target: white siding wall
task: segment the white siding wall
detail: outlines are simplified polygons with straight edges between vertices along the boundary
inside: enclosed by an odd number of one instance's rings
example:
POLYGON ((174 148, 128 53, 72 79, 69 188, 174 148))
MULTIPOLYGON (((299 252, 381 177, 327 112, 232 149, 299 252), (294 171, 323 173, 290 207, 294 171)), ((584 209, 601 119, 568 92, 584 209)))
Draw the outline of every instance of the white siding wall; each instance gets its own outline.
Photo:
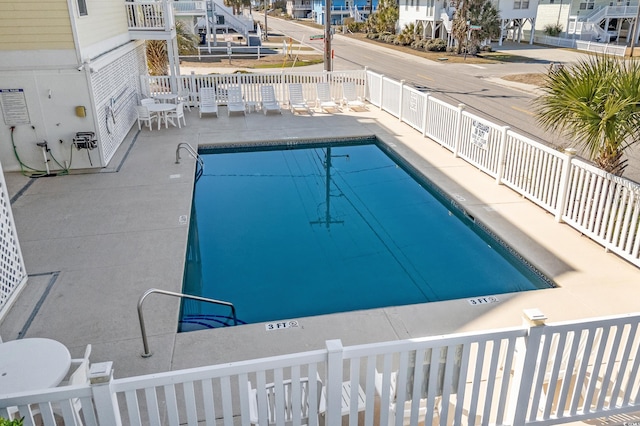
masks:
MULTIPOLYGON (((72 140, 77 132, 92 131, 96 133, 99 147, 89 152, 91 163, 86 151, 73 151, 72 169, 106 166, 132 126, 135 116, 134 106, 137 102, 139 74, 146 74, 146 64, 142 42, 132 44, 117 50, 100 61, 93 62, 80 71, 76 69, 64 70, 0 71, 1 88, 18 89, 24 90, 30 120, 29 124, 17 125, 14 134, 16 148, 23 163, 32 168, 41 170, 45 168, 41 149, 35 143, 47 140, 53 156, 62 164, 71 159, 72 140), (76 117, 75 106, 86 106, 86 118, 76 117), (93 102, 90 93, 94 94, 93 102), (113 116, 107 114, 113 111, 113 116), (108 124, 107 117, 111 120, 108 124)), ((5 171, 19 171, 20 167, 10 143, 0 144, 0 156, 5 171)), ((59 168, 50 162, 51 169, 59 168)))
POLYGON ((116 37, 122 34, 128 34, 128 29, 124 2, 120 1, 106 0, 87 0, 88 15, 83 17, 78 17, 76 23, 80 47, 83 49, 93 44, 116 37))
POLYGON ((98 71, 91 74, 91 83, 94 95, 98 125, 97 135, 100 147, 101 162, 106 165, 111 159, 133 125, 137 116, 135 109, 140 91, 139 76, 147 74, 146 60, 144 44, 140 43, 132 50, 128 48, 98 71))
POLYGON ((400 0, 399 9, 399 27, 401 31, 404 27, 404 26, 410 23, 416 23, 417 21, 430 20, 440 21, 440 11, 442 7, 443 0, 412 0, 400 0))
POLYGON ((566 32, 567 28, 570 5, 565 3, 561 5, 558 0, 553 4, 549 4, 549 0, 546 0, 538 5, 536 23, 536 31, 541 33, 546 25, 560 23, 562 26, 564 32, 566 32))
MULTIPOLYGON (((529 0, 528 8, 524 9, 520 8, 518 9, 514 9, 514 0, 500 0, 497 7, 500 12, 501 18, 506 19, 528 19, 535 18, 537 13, 538 4, 538 0, 529 0)), ((523 3, 523 0, 518 0, 519 3, 523 3)))
MULTIPOLYGON (((48 141, 51 152, 59 162, 69 161, 72 138, 77 131, 91 131, 93 127, 88 86, 86 73, 74 70, 54 70, 7 72, 0 72, 0 80, 4 89, 23 89, 31 124, 17 124, 14 133, 14 140, 18 154, 27 166, 35 169, 44 170, 45 166, 41 149, 35 144, 44 140, 48 141), (75 106, 86 106, 88 117, 82 118, 75 116, 75 106), (49 99, 49 90, 52 91, 49 99), (58 142, 62 139, 63 143, 58 142)), ((5 171, 16 171, 21 169, 9 142, 0 145, 0 155, 5 171)), ((85 160, 74 154, 74 166, 80 166, 85 160)))

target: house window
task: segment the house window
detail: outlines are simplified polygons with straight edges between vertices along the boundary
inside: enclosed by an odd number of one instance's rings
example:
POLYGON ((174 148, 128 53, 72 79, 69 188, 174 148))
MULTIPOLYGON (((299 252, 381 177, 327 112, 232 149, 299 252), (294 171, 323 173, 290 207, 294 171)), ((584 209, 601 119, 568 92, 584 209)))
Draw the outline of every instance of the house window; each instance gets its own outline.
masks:
POLYGON ((513 9, 521 9, 521 2, 519 1, 514 1, 514 4, 513 9))
POLYGON ((79 15, 82 16, 86 16, 88 15, 86 3, 86 0, 77 0, 78 10, 79 15))
POLYGON ((594 3, 592 2, 583 2, 579 4, 579 9, 582 10, 590 10, 594 9, 594 3))
POLYGON ((529 7, 529 0, 523 0, 521 3, 521 9, 528 9, 529 7))

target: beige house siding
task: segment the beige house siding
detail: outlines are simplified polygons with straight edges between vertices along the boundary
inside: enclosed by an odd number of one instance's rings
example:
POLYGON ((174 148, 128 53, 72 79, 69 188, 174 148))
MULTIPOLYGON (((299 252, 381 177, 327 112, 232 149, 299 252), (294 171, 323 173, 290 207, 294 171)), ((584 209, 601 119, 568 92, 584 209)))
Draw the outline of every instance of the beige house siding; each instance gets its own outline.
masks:
POLYGON ((124 1, 102 0, 87 0, 87 7, 88 15, 78 18, 76 22, 79 40, 82 48, 87 47, 105 40, 114 38, 120 35, 129 33, 126 19, 125 6, 124 1))
POLYGON ((0 50, 21 50, 64 49, 73 49, 74 45, 68 9, 66 0, 0 0, 0 50))

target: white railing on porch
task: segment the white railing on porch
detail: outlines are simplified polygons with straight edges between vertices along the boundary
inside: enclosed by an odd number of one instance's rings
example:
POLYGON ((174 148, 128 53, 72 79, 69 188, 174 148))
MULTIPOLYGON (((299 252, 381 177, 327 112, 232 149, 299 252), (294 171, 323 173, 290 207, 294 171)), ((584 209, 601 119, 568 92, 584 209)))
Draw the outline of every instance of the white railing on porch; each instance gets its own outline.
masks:
MULTIPOLYGON (((38 410, 45 426, 54 425, 56 418, 73 425, 74 406, 81 405, 85 425, 170 425, 191 424, 248 425, 250 420, 250 389, 256 389, 257 410, 254 414, 259 424, 266 425, 268 416, 266 385, 274 382, 273 408, 278 423, 283 425, 285 406, 301 407, 307 395, 299 384, 304 377, 312 385, 320 381, 323 387, 320 396, 311 385, 308 397, 309 425, 316 425, 323 420, 326 425, 344 424, 385 425, 415 424, 419 422, 444 424, 550 425, 640 411, 640 329, 640 313, 545 325, 545 317, 536 309, 525 311, 526 326, 513 328, 343 347, 339 339, 326 341, 326 349, 260 359, 113 380, 109 362, 101 374, 94 374, 92 385, 59 387, 36 393, 0 395, 0 416, 6 417, 17 408, 28 426, 34 423, 34 409, 38 410), (359 404, 356 389, 361 389, 365 404, 359 404), (345 397, 344 388, 352 388, 351 397, 345 397), (284 393, 286 380, 294 384, 284 393)), ((293 410, 293 425, 300 425, 299 410, 293 410)))
POLYGON ((135 2, 125 2, 126 11, 129 29, 136 30, 155 30, 170 31, 175 27, 173 10, 171 4, 168 0, 156 1, 153 0, 145 1, 136 0, 135 2))

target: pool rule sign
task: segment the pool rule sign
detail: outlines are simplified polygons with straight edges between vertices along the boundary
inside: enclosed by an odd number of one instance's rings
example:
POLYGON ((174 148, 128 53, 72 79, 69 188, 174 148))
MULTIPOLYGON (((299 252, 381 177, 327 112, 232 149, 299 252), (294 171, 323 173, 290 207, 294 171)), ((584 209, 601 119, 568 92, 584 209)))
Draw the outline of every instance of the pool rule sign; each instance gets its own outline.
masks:
POLYGON ((488 142, 490 127, 476 120, 473 120, 472 123, 471 142, 476 145, 484 149, 488 149, 488 142))
POLYGON ((2 109, 4 121, 6 125, 12 126, 24 124, 30 124, 30 120, 25 97, 24 90, 22 89, 0 89, 0 104, 2 109))

